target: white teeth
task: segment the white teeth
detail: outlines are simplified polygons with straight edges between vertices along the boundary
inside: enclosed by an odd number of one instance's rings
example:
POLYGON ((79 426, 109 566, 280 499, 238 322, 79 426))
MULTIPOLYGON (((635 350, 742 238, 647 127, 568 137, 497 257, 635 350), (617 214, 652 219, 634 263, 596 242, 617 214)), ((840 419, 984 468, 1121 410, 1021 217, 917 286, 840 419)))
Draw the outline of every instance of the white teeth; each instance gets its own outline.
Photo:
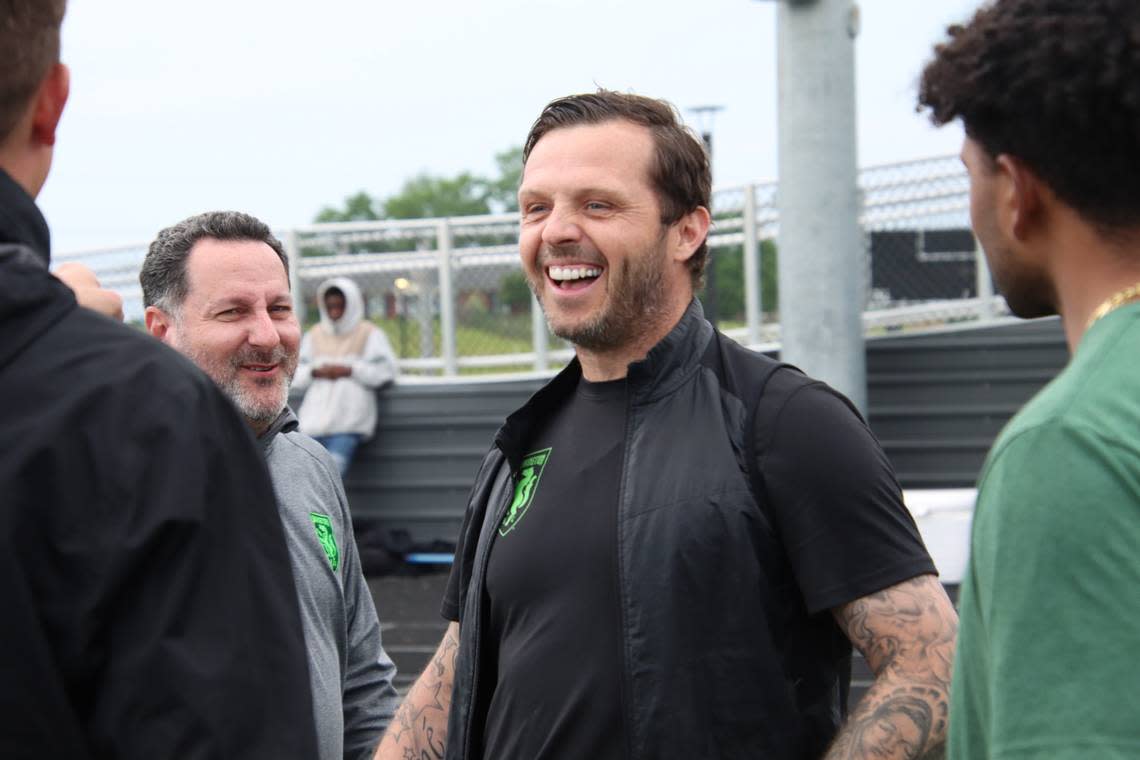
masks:
POLYGON ((549 274, 551 278, 557 281, 567 281, 579 279, 587 277, 598 277, 601 273, 601 269, 592 267, 565 267, 553 266, 549 268, 549 274))

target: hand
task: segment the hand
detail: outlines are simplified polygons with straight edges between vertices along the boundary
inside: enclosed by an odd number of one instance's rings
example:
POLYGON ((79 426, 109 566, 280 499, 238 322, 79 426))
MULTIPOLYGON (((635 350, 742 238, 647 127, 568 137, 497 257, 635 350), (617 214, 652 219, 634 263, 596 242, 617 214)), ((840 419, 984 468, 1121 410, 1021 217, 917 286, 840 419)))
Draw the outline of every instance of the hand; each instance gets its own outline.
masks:
POLYGON ((123 304, 121 296, 113 291, 102 288, 94 272, 86 265, 76 262, 68 262, 57 267, 53 274, 72 290, 79 305, 123 322, 123 304))
POLYGON ((352 373, 352 369, 350 365, 330 364, 314 369, 312 372, 313 377, 324 379, 337 379, 350 376, 352 373))

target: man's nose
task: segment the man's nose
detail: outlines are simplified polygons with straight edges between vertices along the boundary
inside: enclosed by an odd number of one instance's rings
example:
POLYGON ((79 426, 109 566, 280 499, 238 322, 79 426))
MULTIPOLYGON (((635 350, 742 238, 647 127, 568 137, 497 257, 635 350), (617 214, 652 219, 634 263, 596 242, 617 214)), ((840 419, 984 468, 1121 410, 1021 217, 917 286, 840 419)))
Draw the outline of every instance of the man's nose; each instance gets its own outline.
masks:
POLYGON ((582 238, 582 231, 577 222, 576 215, 566 211, 561 211, 556 208, 548 216, 542 230, 542 242, 550 246, 556 246, 580 242, 582 238))
POLYGON ((266 311, 261 311, 255 315, 249 329, 248 341, 251 345, 261 348, 274 348, 282 341, 275 322, 266 311))

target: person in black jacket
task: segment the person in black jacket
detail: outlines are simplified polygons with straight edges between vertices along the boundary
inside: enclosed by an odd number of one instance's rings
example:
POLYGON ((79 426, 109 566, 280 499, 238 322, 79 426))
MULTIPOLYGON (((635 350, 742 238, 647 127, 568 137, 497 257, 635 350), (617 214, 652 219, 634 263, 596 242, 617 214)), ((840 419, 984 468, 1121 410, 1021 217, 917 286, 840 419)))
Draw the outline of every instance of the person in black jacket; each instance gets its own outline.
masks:
POLYGON ((180 355, 135 331, 78 304, 70 288, 49 273, 49 230, 34 201, 50 169, 56 127, 68 94, 68 71, 58 60, 64 0, 0 0, 0 94, 0 453, 0 724, 0 758, 313 758, 316 753, 311 699, 298 606, 284 537, 265 465, 244 423, 210 380, 180 355))
POLYGON ((451 624, 436 655, 407 696, 378 750, 380 758, 702 758, 935 757, 943 750, 956 618, 882 450, 850 402, 826 386, 730 341, 708 324, 695 297, 708 256, 710 174, 706 153, 667 102, 601 90, 552 101, 526 139, 520 197, 522 267, 554 333, 574 343, 576 358, 501 427, 472 491, 442 609, 451 624), (877 677, 858 709, 846 717, 852 643, 863 652, 877 677))

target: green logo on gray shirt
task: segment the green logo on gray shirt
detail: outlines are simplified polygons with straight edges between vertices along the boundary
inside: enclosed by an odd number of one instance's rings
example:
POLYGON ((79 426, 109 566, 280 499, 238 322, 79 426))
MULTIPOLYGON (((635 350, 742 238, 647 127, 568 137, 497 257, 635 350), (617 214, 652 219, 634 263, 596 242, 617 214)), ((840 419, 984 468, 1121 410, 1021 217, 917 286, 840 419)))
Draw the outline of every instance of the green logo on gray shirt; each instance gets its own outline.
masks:
POLYGON ((339 551, 336 541, 332 522, 328 516, 317 513, 309 513, 314 525, 317 537, 321 544, 329 561, 331 567, 334 572, 339 568, 339 551))
POLYGON ((499 527, 499 534, 505 537, 521 521, 532 502, 540 480, 543 470, 552 450, 548 448, 527 455, 522 462, 518 482, 516 483, 513 500, 499 527))

